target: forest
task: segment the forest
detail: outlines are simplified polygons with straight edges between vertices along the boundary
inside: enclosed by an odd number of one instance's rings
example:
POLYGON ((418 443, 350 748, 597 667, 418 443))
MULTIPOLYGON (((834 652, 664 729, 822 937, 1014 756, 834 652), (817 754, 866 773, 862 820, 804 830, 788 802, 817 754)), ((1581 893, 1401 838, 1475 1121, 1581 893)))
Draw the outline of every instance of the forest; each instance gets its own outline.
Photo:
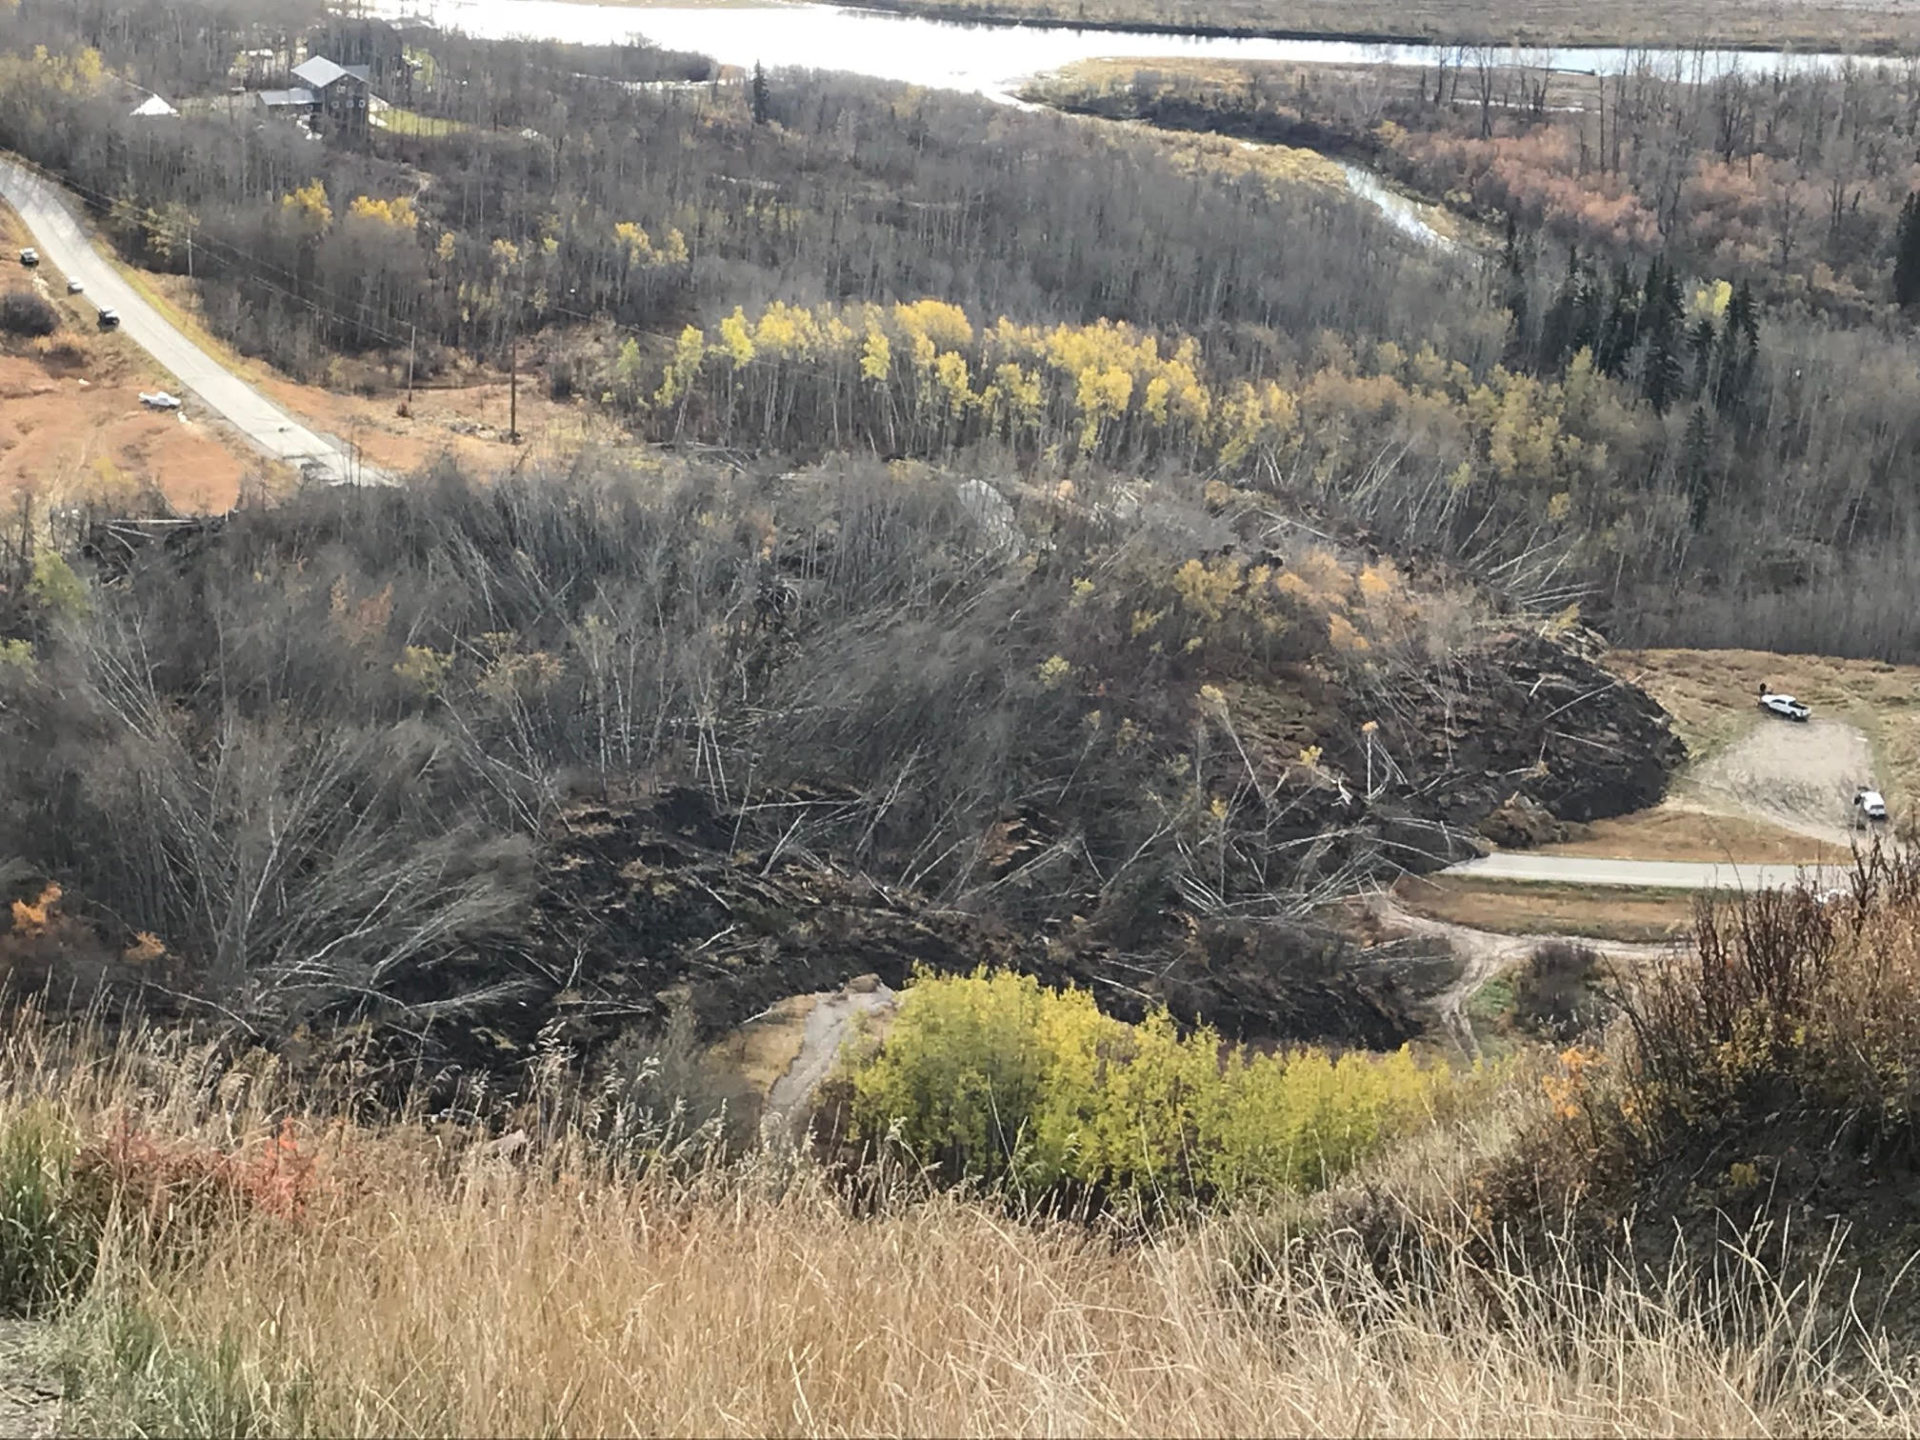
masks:
POLYGON ((1149 71, 1065 77, 1044 97, 1075 109, 1156 120, 1160 135, 822 75, 779 74, 759 107, 697 59, 629 47, 595 53, 434 37, 408 112, 433 121, 317 148, 290 130, 208 113, 159 128, 125 116, 106 73, 190 96, 251 23, 214 5, 105 12, 25 0, 10 17, 0 139, 75 185, 132 259, 193 276, 215 332, 299 375, 325 378, 336 357, 469 356, 500 364, 525 344, 553 393, 613 408, 643 437, 818 454, 851 445, 885 456, 997 455, 1024 471, 1207 464, 1221 481, 1304 499, 1401 543, 1426 545, 1532 604, 1582 607, 1622 642, 1715 643, 1735 634, 1781 647, 1904 659, 1920 644, 1908 602, 1915 369, 1909 328, 1888 302, 1907 173, 1893 146, 1914 130, 1918 72, 1906 64, 1693 85, 1648 63, 1577 92, 1463 45, 1435 73, 1149 71), (1485 237, 1452 252, 1414 245, 1347 192, 1300 142, 1355 156, 1453 207, 1485 237), (963 311, 965 333, 889 334, 884 363, 867 340, 927 300, 963 311), (1208 398, 1163 434, 1169 386, 1208 398), (1036 417, 1015 424, 1007 396, 1039 384, 1036 417), (1077 349, 1033 338, 1063 325, 1086 332, 1077 349), (783 329, 801 311, 816 342, 783 329))

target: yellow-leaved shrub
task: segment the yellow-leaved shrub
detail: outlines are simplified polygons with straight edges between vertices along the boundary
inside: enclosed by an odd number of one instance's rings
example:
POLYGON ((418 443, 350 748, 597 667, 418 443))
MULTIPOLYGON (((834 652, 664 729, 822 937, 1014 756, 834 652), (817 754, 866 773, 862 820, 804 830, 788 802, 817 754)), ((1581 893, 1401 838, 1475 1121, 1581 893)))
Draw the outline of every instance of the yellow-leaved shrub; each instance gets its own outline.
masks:
POLYGON ((980 971, 963 977, 920 976, 906 991, 884 1044, 855 1060, 851 1076, 857 1134, 899 1146, 918 1163, 937 1166, 949 1179, 986 1178, 1033 1196, 1071 1185, 1158 1202, 1237 1198, 1324 1184, 1394 1137, 1427 1120, 1456 1083, 1445 1065, 1420 1063, 1411 1053, 1331 1055, 1314 1049, 1266 1055, 1228 1045, 1208 1026, 1184 1034, 1164 1009, 1135 1024, 1104 1015, 1086 990, 1051 990, 1025 974, 980 971))

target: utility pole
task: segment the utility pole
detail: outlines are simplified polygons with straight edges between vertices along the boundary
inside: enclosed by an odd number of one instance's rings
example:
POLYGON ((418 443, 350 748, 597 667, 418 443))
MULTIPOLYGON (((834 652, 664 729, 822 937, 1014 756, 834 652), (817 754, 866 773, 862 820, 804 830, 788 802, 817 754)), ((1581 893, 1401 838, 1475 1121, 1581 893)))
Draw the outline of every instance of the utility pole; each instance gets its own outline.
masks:
POLYGON ((508 440, 510 444, 517 444, 520 438, 517 428, 517 366, 518 306, 517 302, 511 319, 512 327, 510 342, 510 414, 508 440))
POLYGON ((406 413, 410 418, 414 390, 415 354, 417 343, 417 324, 410 322, 410 333, 407 378, 406 403, 406 413))

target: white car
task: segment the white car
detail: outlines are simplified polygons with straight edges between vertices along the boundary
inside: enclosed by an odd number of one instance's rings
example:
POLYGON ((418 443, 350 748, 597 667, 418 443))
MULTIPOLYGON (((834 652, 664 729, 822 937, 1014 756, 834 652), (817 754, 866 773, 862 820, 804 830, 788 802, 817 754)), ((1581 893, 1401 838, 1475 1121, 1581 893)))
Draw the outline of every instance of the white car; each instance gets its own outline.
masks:
POLYGON ((99 312, 97 318, 98 327, 103 330, 112 329, 118 327, 120 323, 120 318, 116 310, 109 307, 104 307, 99 312))
POLYGON ((28 247, 21 250, 19 254, 19 262, 23 267, 32 268, 38 266, 40 258, 36 248, 28 247))
POLYGON ((1883 796, 1876 790, 1869 788, 1862 788, 1856 794, 1854 801, 1856 820, 1872 824, 1885 822, 1888 817, 1888 811, 1883 796))
POLYGON ((139 399, 148 409, 167 411, 179 410, 183 404, 181 400, 167 392, 160 391, 149 393, 141 393, 139 399))
POLYGON ((77 279, 68 279, 66 287, 68 295, 76 295, 81 294, 84 290, 84 286, 83 282, 77 279))
POLYGON ((1759 705, 1763 712, 1796 722, 1806 722, 1811 716, 1811 708, 1788 694, 1769 692, 1762 692, 1759 698, 1759 705))

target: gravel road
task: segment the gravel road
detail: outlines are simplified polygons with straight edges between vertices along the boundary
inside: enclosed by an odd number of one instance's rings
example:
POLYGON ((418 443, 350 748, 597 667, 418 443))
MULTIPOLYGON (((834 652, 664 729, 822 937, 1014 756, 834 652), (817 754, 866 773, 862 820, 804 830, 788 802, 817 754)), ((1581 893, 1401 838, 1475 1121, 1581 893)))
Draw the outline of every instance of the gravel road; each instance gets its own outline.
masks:
POLYGON ((1793 865, 1611 859, 1530 854, 1522 852, 1500 852, 1453 866, 1443 873, 1495 880, 1616 887, 1637 887, 1694 890, 1753 890, 1789 888, 1805 874, 1821 889, 1841 885, 1850 871, 1841 867, 1802 867, 1793 865))
MULTIPOLYGON (((75 213, 72 202, 58 186, 10 160, 0 159, 0 195, 18 212, 44 258, 70 278, 82 281, 86 297, 98 306, 112 307, 121 315, 121 329, 177 378, 178 383, 233 426, 257 449, 319 481, 330 483, 391 483, 388 475, 360 463, 341 443, 307 429, 200 349, 140 295, 94 247, 75 213)), ((0 264, 16 265, 15 258, 7 255, 0 264)))

